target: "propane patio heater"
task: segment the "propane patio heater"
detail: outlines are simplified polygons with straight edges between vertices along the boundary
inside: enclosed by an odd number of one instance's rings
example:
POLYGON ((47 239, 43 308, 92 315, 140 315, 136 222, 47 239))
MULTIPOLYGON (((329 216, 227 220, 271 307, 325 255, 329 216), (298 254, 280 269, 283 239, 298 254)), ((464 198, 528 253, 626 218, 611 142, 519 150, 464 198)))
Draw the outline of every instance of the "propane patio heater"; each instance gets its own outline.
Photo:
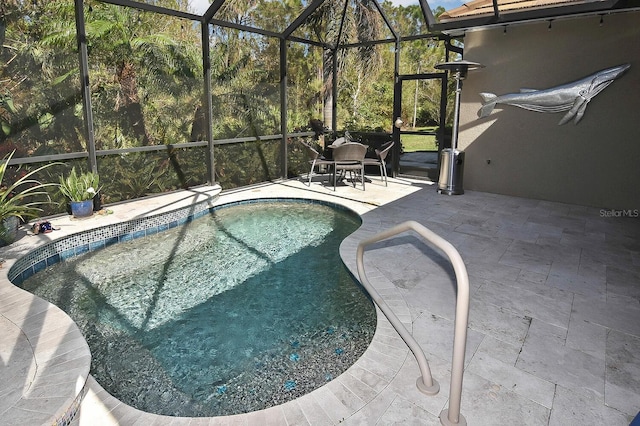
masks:
POLYGON ((445 70, 451 72, 456 81, 453 124, 451 144, 451 148, 442 149, 441 154, 440 173, 438 183, 438 192, 442 194, 451 195, 459 195, 464 193, 463 180, 464 152, 457 150, 459 115, 460 97, 462 85, 462 80, 466 78, 468 71, 485 67, 478 63, 461 60, 461 61, 446 62, 435 65, 435 69, 445 70))

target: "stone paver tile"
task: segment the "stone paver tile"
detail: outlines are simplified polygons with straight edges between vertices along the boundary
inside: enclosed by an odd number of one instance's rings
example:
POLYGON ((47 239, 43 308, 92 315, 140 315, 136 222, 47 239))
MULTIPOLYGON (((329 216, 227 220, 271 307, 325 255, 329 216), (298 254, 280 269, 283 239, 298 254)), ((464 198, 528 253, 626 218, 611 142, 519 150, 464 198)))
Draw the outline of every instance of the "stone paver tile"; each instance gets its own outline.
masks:
POLYGON ((28 335, 30 339, 45 340, 56 334, 64 333, 70 329, 71 320, 64 312, 58 309, 50 309, 33 316, 29 317, 27 321, 20 326, 23 332, 28 335))
POLYGON ((547 259, 541 258, 528 252, 516 252, 506 251, 504 255, 499 259, 499 264, 513 267, 530 271, 530 272, 543 273, 548 273, 551 268, 552 261, 547 259))
POLYGON ((492 336, 485 335, 476 352, 476 354, 485 354, 506 364, 514 367, 521 349, 522 345, 514 345, 500 340, 492 336))
POLYGON ((248 424, 251 424, 267 426, 278 426, 286 424, 286 420, 285 415, 281 407, 277 406, 263 410, 252 412, 247 414, 247 420, 248 424))
POLYGON ((340 378, 345 375, 343 374, 337 380, 333 380, 328 383, 325 387, 332 392, 335 397, 339 400, 341 404, 349 409, 352 413, 355 412, 364 406, 367 401, 362 399, 341 381, 340 378))
POLYGON ((240 414, 239 415, 225 416, 214 417, 210 419, 210 426, 248 426, 248 420, 246 415, 240 414))
POLYGON ((551 271, 546 281, 546 285, 562 290, 576 294, 591 297, 599 297, 602 299, 606 296, 607 286, 606 280, 602 277, 596 276, 586 276, 580 275, 576 272, 560 271, 551 271))
POLYGON ((531 318, 523 315, 519 315, 512 311, 496 305, 483 303, 472 298, 469 317, 469 324, 470 328, 480 333, 488 335, 516 346, 521 346, 525 339, 530 324, 531 318))
POLYGON ((468 371, 464 377, 464 389, 462 396, 461 412, 467 420, 467 424, 490 425, 498 425, 517 424, 523 426, 546 426, 548 421, 550 410, 526 397, 522 396, 499 384, 481 377, 468 371))
POLYGON ((605 400, 607 405, 630 415, 636 415, 640 410, 640 337, 633 336, 612 330, 608 333, 606 347, 606 367, 605 400))
MULTIPOLYGON (((413 335, 429 359, 430 355, 446 360, 450 360, 453 352, 454 336, 454 322, 440 317, 436 315, 425 313, 418 318, 414 323, 414 331, 413 335)), ((467 363, 481 342, 484 336, 474 329, 468 328, 465 352, 465 363, 467 363)))
POLYGON ((581 318, 574 316, 570 321, 566 341, 567 347, 579 350, 600 359, 605 359, 607 329, 604 327, 581 318))
MULTIPOLYGON (((463 235, 463 238, 459 238, 459 241, 451 241, 459 252, 465 262, 471 262, 475 261, 483 263, 493 262, 498 262, 508 249, 512 242, 512 238, 501 236, 463 235)), ((469 229, 463 229, 463 227, 458 227, 455 231, 463 233, 468 233, 469 229)))
POLYGON ((0 414, 1 414, 12 408, 22 397, 24 384, 19 385, 21 386, 16 386, 7 389, 3 389, 3 391, 0 395, 0 414))
MULTIPOLYGON (((327 386, 323 386, 310 394, 324 411, 330 418, 334 424, 340 423, 350 416, 356 411, 344 404, 342 399, 330 388, 327 386)), ((351 400, 347 400, 347 402, 354 402, 351 400)))
POLYGON ((521 288, 516 288, 502 284, 490 282, 486 282, 479 290, 474 293, 474 308, 483 303, 487 306, 496 305, 507 309, 521 316, 541 319, 549 323, 566 328, 568 326, 572 304, 572 299, 558 299, 539 295, 538 293, 529 291, 521 288))
POLYGON ((60 395, 60 389, 72 389, 76 388, 79 392, 78 386, 79 388, 80 386, 77 380, 72 380, 70 377, 67 382, 59 383, 49 383, 46 381, 41 381, 34 385, 29 387, 28 391, 24 393, 26 397, 39 398, 54 397, 60 395))
MULTIPOLYGON (((14 405, 13 407, 2 413, 2 423, 8 425, 45 424, 52 423, 53 417, 50 413, 45 413, 22 408, 14 405)), ((52 407, 50 408, 54 409, 57 407, 52 407)))
POLYGON ((28 323, 31 317, 36 316, 52 308, 51 303, 32 295, 23 299, 19 302, 13 304, 9 307, 3 309, 2 311, 4 316, 11 319, 16 324, 28 323))
POLYGON ((435 426, 441 424, 439 418, 429 413, 422 408, 408 401, 402 397, 399 396, 394 399, 392 403, 376 423, 376 425, 383 426, 399 425, 416 426, 435 426))
POLYGON ((603 404, 601 400, 592 396, 575 393, 562 386, 557 386, 556 393, 548 426, 586 425, 628 426, 633 418, 603 404))
MULTIPOLYGON (((516 367, 535 376, 559 385, 571 388, 577 388, 589 395, 593 395, 602 399, 604 393, 604 386, 605 368, 604 361, 580 351, 561 345, 556 335, 535 332, 528 335, 517 362, 516 367)), ((534 319, 532 323, 532 328, 540 321, 534 319)))
POLYGON ((381 392, 389 383, 391 379, 387 379, 379 375, 367 368, 365 366, 363 363, 358 362, 358 363, 349 368, 348 373, 352 375, 357 379, 371 388, 377 393, 381 392))
POLYGON ((636 298, 640 298, 640 268, 624 268, 608 266, 606 270, 607 291, 636 298))
POLYGON ((383 343, 377 339, 373 339, 375 340, 369 346, 370 349, 394 358, 402 359, 407 355, 407 350, 401 338, 397 345, 390 345, 383 343))
POLYGON ((282 407, 285 417, 287 426, 311 426, 304 414, 304 413, 296 401, 292 401, 282 405, 282 407))
POLYGON ((640 312, 635 305, 630 305, 619 299, 613 298, 604 302, 599 298, 576 295, 574 299, 572 318, 580 319, 609 328, 636 336, 640 336, 640 312))
POLYGON ((332 420, 322 407, 316 400, 316 399, 309 394, 296 400, 303 412, 308 422, 313 425, 318 425, 322 426, 325 425, 330 425, 333 423, 332 420))
POLYGON ((381 353, 372 350, 370 351, 366 351, 362 357, 358 361, 358 365, 367 370, 373 373, 377 376, 389 382, 395 376, 403 361, 403 359, 389 357, 381 353))
POLYGON ((348 371, 339 376, 337 380, 350 392, 361 401, 366 404, 376 397, 377 393, 374 389, 353 375, 349 369, 348 371))
POLYGON ((393 402, 397 395, 396 393, 388 390, 381 393, 370 403, 368 404, 356 413, 345 420, 343 424, 351 426, 365 426, 376 425, 378 421, 384 414, 388 408, 393 402))
POLYGON ((467 371, 473 373, 512 391, 521 396, 529 399, 549 409, 553 407, 553 401, 555 390, 555 384, 537 377, 491 357, 480 353, 476 353, 470 363, 467 371))
POLYGON ((448 276, 433 274, 425 278, 425 282, 417 285, 411 289, 404 290, 403 294, 408 305, 422 311, 427 311, 444 318, 452 320, 455 318, 456 293, 454 281, 448 276))
POLYGON ((464 261, 471 281, 471 276, 503 283, 508 283, 516 280, 522 271, 521 268, 507 265, 497 264, 494 262, 470 261, 464 261))

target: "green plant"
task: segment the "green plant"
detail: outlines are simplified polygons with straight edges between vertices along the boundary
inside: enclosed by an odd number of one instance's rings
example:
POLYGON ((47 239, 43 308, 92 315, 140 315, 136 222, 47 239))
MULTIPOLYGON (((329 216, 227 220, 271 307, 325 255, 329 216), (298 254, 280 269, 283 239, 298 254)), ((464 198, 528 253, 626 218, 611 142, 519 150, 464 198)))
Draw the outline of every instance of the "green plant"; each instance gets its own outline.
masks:
POLYGON ((47 164, 29 172, 22 172, 17 175, 15 180, 11 183, 4 182, 9 163, 15 151, 5 156, 0 164, 0 182, 2 182, 0 189, 0 221, 13 216, 25 221, 29 218, 37 217, 42 210, 38 206, 51 202, 49 195, 44 188, 57 185, 53 183, 44 184, 33 178, 35 174, 56 163, 47 164), (40 200, 34 199, 40 197, 45 198, 40 200))
POLYGON ((75 167, 73 167, 70 173, 66 178, 60 177, 59 191, 72 202, 78 202, 92 199, 99 191, 99 177, 97 173, 87 172, 77 174, 75 167))

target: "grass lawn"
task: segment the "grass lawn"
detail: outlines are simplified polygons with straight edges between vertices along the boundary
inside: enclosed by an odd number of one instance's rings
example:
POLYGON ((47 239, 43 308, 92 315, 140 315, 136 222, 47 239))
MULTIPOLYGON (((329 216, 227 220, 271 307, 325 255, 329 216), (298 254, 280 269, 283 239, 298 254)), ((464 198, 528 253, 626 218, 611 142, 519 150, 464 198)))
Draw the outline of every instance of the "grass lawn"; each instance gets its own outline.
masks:
MULTIPOLYGON (((433 135, 424 135, 402 134, 401 137, 401 142, 404 152, 427 151, 437 151, 436 142, 436 137, 433 135)), ((425 127, 421 128, 417 128, 414 130, 421 131, 435 131, 438 127, 425 127)))

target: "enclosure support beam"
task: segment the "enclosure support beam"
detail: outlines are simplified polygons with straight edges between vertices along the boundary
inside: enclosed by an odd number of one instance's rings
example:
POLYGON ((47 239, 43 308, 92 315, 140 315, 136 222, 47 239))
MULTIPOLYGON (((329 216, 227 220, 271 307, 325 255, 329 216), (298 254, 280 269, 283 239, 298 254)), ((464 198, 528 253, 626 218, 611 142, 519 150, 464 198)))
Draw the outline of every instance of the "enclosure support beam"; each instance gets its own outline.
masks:
POLYGON ((208 144, 207 157, 207 177, 210 184, 215 184, 215 162, 213 134, 212 126, 213 116, 211 85, 211 69, 210 54, 209 31, 209 25, 201 21, 202 56, 203 62, 203 77, 204 81, 203 100, 203 106, 205 110, 205 114, 206 132, 208 144))
POLYGON ((88 55, 86 33, 84 17, 84 0, 75 0, 76 37, 77 41, 79 56, 80 74, 83 108, 84 122, 87 140, 88 161, 90 170, 94 173, 98 173, 97 166, 93 120, 93 114, 91 104, 91 97, 89 77, 88 55))
POLYGON ((287 83, 287 41, 281 38, 280 43, 280 116, 282 140, 281 141, 281 177, 286 180, 288 173, 287 148, 287 106, 288 102, 287 83))
POLYGON ((318 9, 324 2, 324 0, 314 0, 289 26, 283 31, 282 36, 284 39, 288 39, 295 30, 306 21, 308 17, 318 9))
POLYGON ((332 118, 331 129, 335 131, 337 130, 337 83, 338 73, 337 69, 338 65, 338 58, 337 51, 339 51, 335 48, 331 50, 332 74, 332 103, 331 107, 332 111, 332 118))
POLYGON ((99 0, 100 2, 131 8, 147 11, 164 15, 179 17, 196 21, 200 21, 201 17, 202 16, 190 13, 155 5, 150 2, 144 3, 144 2, 128 0, 99 0))
POLYGON ((419 0, 419 4, 426 22, 427 28, 429 32, 433 31, 434 26, 438 23, 434 16, 431 8, 427 0, 419 0))
POLYGON ((401 118, 401 113, 402 85, 399 74, 400 50, 400 40, 396 40, 394 53, 395 57, 394 68, 394 94, 393 109, 392 126, 391 124, 393 141, 394 141, 392 160, 392 175, 395 179, 399 172, 399 162, 401 150, 400 129, 395 123, 398 118, 401 118))

